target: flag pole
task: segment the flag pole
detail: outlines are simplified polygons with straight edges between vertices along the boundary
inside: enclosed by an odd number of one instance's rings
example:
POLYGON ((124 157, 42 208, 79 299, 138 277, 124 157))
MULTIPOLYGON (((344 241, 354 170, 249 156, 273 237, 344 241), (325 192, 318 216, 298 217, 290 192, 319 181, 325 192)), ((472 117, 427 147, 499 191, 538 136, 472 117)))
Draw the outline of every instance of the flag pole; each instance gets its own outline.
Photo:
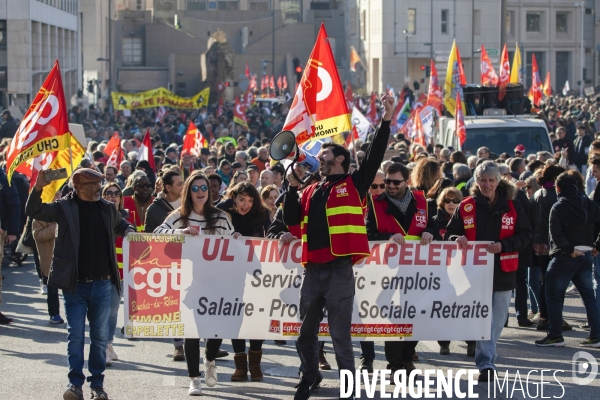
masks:
POLYGON ((356 148, 356 145, 354 135, 354 131, 355 125, 353 125, 353 128, 350 133, 352 140, 353 151, 355 160, 356 160, 357 165, 357 169, 361 168, 360 167, 360 164, 358 160, 356 148))

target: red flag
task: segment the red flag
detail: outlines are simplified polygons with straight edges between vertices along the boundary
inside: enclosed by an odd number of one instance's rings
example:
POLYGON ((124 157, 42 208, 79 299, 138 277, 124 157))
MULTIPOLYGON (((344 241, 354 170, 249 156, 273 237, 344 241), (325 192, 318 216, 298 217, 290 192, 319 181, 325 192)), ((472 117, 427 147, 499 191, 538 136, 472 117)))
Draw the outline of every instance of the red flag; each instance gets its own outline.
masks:
POLYGON ((538 66, 536 59, 535 54, 532 54, 532 85, 531 90, 532 96, 531 101, 534 106, 539 107, 542 96, 543 95, 542 90, 542 85, 540 76, 538 66))
POLYGON ((52 153, 69 148, 71 135, 68 123, 67 107, 64 96, 62 80, 58 61, 57 60, 23 118, 11 143, 6 156, 6 162, 7 178, 9 183, 15 169, 28 160, 45 153, 52 153))
POLYGON ((354 98, 352 88, 350 83, 348 80, 347 85, 347 87, 345 93, 346 101, 348 104, 348 108, 352 108, 354 105, 354 98))
POLYGON ((246 77, 250 78, 250 71, 248 62, 246 60, 245 73, 246 77))
POLYGON ((353 141, 354 140, 358 140, 359 138, 359 134, 355 124, 353 126, 351 131, 346 138, 345 147, 348 148, 353 141))
POLYGON ((152 169, 156 172, 156 167, 155 165, 153 151, 150 134, 150 130, 148 127, 147 129, 140 147, 139 148, 138 161, 144 160, 148 161, 152 169))
POLYGON ((547 97, 548 97, 552 96, 551 79, 550 71, 548 71, 546 76, 543 88, 543 94, 547 97))
POLYGON ((377 115, 376 104, 376 95, 373 91, 370 98, 370 103, 365 116, 373 126, 376 124, 377 115))
POLYGON ((248 126, 245 111, 245 106, 239 102, 239 100, 236 96, 234 104, 234 118, 233 116, 234 123, 236 123, 242 126, 247 130, 248 130, 248 126))
POLYGON ((426 147, 427 145, 421 119, 419 110, 414 110, 416 111, 414 117, 414 123, 412 127, 412 135, 411 135, 414 139, 414 143, 420 144, 422 146, 426 147))
POLYGON ((283 83, 282 81, 283 87, 284 90, 288 88, 287 79, 285 75, 283 77, 283 83))
POLYGON ((282 76, 279 76, 277 80, 277 86, 281 91, 283 83, 282 82, 282 76))
POLYGON ((483 44, 481 47, 481 59, 480 63, 481 79, 481 84, 485 86, 494 86, 498 85, 498 77, 486 51, 483 44))
POLYGON ((272 90, 276 89, 275 88, 274 76, 271 76, 269 82, 269 88, 272 90))
POLYGON ((462 147, 466 139, 466 129, 464 119, 464 115, 462 107, 462 102, 460 97, 460 93, 457 93, 455 120, 455 134, 458 138, 460 146, 462 147))
POLYGON ((263 76, 261 79, 261 90, 263 91, 267 88, 268 84, 267 85, 268 77, 269 76, 263 76))
POLYGON ((506 93, 506 88, 510 80, 510 67, 507 49, 506 44, 505 44, 502 52, 501 59, 500 71, 499 84, 499 91, 498 100, 502 101, 506 93))
POLYGON ((106 162, 106 166, 111 166, 116 168, 119 169, 121 163, 124 157, 122 148, 120 146, 114 148, 106 162))
POLYGON ((438 111, 438 115, 442 115, 443 94, 439 83, 437 71, 435 65, 434 60, 430 60, 431 73, 430 77, 428 95, 426 104, 434 108, 438 111))
POLYGON ((115 148, 121 148, 121 139, 118 132, 115 132, 107 144, 103 151, 108 156, 109 156, 114 153, 115 148))
POLYGON ((164 106, 160 106, 157 111, 155 122, 162 122, 162 121, 167 113, 167 112, 164 106))
POLYGON ((204 147, 208 147, 208 142, 200 132, 191 120, 184 138, 184 142, 182 147, 181 154, 188 153, 192 155, 199 156, 200 154, 200 149, 204 147))
POLYGON ((221 116, 223 113, 223 98, 220 98, 219 100, 219 104, 216 112, 216 116, 221 116))

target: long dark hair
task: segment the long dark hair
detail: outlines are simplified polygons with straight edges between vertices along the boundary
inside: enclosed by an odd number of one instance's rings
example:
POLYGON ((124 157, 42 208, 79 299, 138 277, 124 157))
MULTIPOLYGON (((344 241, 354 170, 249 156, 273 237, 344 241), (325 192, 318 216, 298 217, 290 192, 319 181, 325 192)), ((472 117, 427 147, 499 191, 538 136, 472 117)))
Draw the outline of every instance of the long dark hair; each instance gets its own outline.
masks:
MULTIPOLYGON (((188 227, 189 221, 189 217, 193 210, 193 202, 191 194, 191 187, 193 186, 193 182, 197 180, 204 180, 207 186, 209 186, 209 180, 199 169, 191 173, 189 177, 185 180, 182 192, 182 199, 180 207, 175 211, 179 210, 181 219, 184 227, 188 227)), ((215 230, 215 225, 216 217, 222 212, 213 205, 210 189, 207 192, 208 197, 205 203, 203 211, 203 216, 206 222, 205 230, 212 234, 215 230)))
MULTIPOLYGON (((228 190, 228 197, 235 202, 235 198, 239 195, 245 195, 251 197, 253 200, 253 206, 247 214, 251 224, 253 225, 258 224, 262 224, 265 220, 267 218, 268 212, 267 208, 263 205, 262 199, 256 187, 249 182, 240 182, 228 190)), ((233 208, 227 212, 233 213, 237 213, 237 209, 233 208)))

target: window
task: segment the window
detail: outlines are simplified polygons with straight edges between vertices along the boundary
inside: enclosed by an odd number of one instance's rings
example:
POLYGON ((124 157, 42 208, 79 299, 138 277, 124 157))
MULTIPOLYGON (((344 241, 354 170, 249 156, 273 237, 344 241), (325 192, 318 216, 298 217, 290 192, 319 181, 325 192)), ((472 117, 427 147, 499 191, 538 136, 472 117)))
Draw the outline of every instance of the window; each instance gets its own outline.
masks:
POLYGON ((187 0, 187 10, 194 10, 203 11, 207 10, 207 4, 206 0, 187 0))
POLYGON ((0 21, 0 50, 6 50, 7 48, 7 25, 5 20, 1 20, 3 21, 0 21))
POLYGON ((559 33, 568 33, 568 20, 569 14, 565 12, 557 12, 556 15, 556 32, 559 33))
POLYGON ((279 2, 284 21, 284 25, 302 22, 300 20, 300 0, 281 0, 279 2))
POLYGON ((555 67, 555 78, 556 90, 562 90, 566 81, 569 79, 571 59, 571 52, 557 51, 555 59, 556 64, 555 67))
POLYGON ((142 39, 133 37, 124 37, 123 40, 123 66, 138 66, 143 64, 142 55, 142 39))
POLYGON ((219 0, 218 3, 218 10, 237 10, 238 8, 238 0, 219 0))
POLYGON ((361 13, 360 26, 360 31, 361 39, 366 39, 366 10, 363 10, 361 13))
POLYGON ((529 32, 541 32, 541 13, 539 12, 528 12, 526 15, 526 31, 529 32))
POLYGON ((408 9, 407 18, 407 29, 408 33, 415 34, 416 34, 416 13, 417 13, 415 8, 410 8, 408 9))
POLYGON ((448 34, 449 28, 448 30, 449 18, 449 9, 442 9, 441 12, 441 33, 444 34, 448 34))
POLYGON ((473 19, 473 31, 474 35, 481 35, 481 10, 474 10, 473 19))
POLYGON ((586 8, 585 10, 585 14, 588 15, 592 15, 594 14, 594 10, 591 8, 586 8))
POLYGON ((256 10, 265 11, 270 9, 270 0, 249 0, 249 10, 256 10))
POLYGON ((507 11, 505 15, 506 15, 505 22, 505 26, 506 34, 509 35, 514 36, 514 11, 507 11))
POLYGON ((351 36, 355 36, 356 34, 356 28, 357 8, 355 7, 351 7, 349 11, 348 30, 351 36))

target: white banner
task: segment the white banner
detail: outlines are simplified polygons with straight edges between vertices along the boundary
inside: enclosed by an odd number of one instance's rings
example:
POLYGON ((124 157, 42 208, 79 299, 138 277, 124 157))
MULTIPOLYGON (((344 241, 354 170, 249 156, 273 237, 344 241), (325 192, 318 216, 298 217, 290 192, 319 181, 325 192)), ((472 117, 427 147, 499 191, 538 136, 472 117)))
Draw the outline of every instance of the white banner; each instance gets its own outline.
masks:
MULTIPOLYGON (((303 268, 300 264, 301 246, 299 240, 285 245, 276 240, 242 237, 238 238, 213 236, 163 235, 131 233, 123 243, 124 273, 125 334, 136 337, 156 337, 286 339, 298 336, 300 324, 298 304, 303 268)), ((370 242, 371 255, 355 268, 355 298, 351 333, 355 340, 371 339, 402 340, 481 340, 490 338, 493 273, 493 256, 485 250, 487 243, 473 241, 465 251, 459 250, 454 242, 436 242, 422 247, 418 242, 408 241, 402 246, 389 242, 370 242)), ((321 324, 320 336, 328 340, 328 327, 326 317, 321 324)))

